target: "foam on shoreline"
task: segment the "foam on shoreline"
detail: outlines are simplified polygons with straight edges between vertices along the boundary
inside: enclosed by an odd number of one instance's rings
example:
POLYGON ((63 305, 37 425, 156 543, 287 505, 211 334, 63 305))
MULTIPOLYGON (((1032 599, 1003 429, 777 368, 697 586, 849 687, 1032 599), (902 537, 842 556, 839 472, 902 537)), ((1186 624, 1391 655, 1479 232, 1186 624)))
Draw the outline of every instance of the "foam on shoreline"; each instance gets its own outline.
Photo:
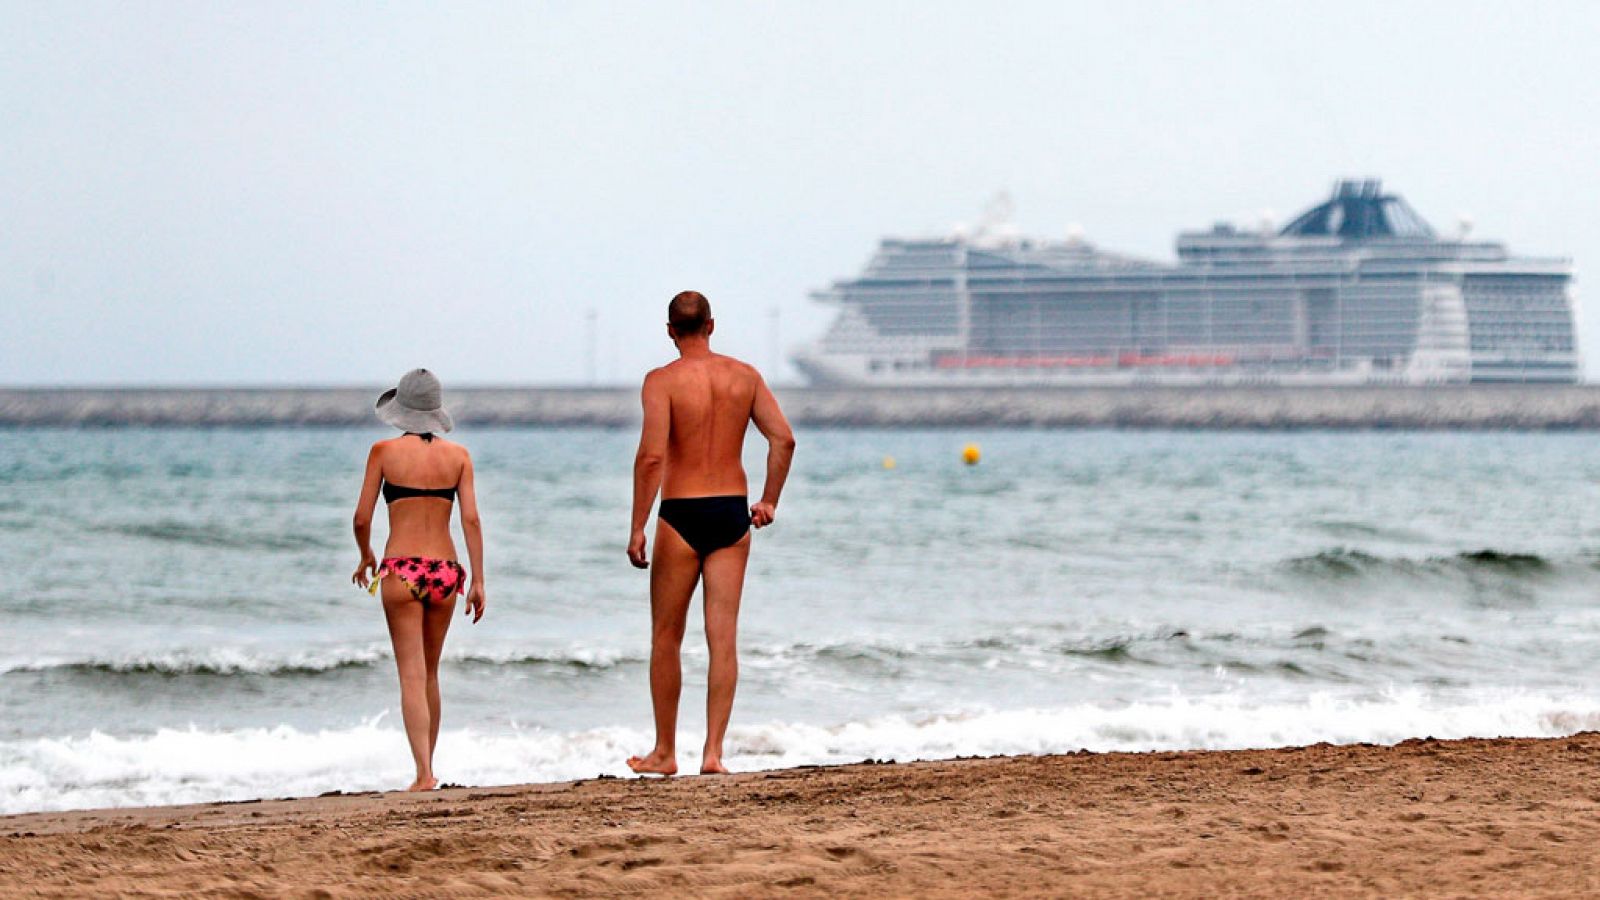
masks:
MULTIPOLYGON (((1555 737, 1600 728, 1600 708, 1591 698, 1518 691, 1486 692, 1474 698, 1443 700, 1412 689, 1362 695, 1319 691, 1298 702, 1255 702, 1235 696, 1173 697, 1135 703, 1004 710, 979 709, 917 716, 892 715, 825 726, 795 722, 736 724, 729 734, 730 759, 741 769, 768 771, 882 758, 904 761, 1003 755, 1244 749, 1308 745, 1321 742, 1393 744, 1413 737, 1555 737)), ((410 766, 396 716, 381 715, 353 727, 310 731, 286 725, 232 730, 161 729, 152 734, 119 736, 102 733, 0 742, 0 813, 227 801, 392 787, 407 780, 410 766)), ((622 761, 650 743, 644 728, 612 726, 567 733, 535 727, 500 734, 453 728, 440 735, 441 776, 477 785, 559 782, 592 777, 629 775, 622 761)), ((699 734, 681 734, 682 765, 696 765, 699 734)))

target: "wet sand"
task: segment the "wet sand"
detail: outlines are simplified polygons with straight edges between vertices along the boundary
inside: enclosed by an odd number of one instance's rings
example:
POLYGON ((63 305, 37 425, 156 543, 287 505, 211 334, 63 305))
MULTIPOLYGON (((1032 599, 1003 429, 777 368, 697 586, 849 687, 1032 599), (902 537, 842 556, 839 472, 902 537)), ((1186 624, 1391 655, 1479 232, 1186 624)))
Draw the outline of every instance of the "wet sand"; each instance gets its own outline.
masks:
POLYGON ((603 895, 664 892, 672 895, 1167 896, 1567 896, 1600 894, 1600 733, 1550 740, 1410 741, 1395 747, 1321 745, 1266 751, 1077 755, 795 769, 712 778, 603 780, 489 789, 460 788, 425 795, 371 794, 294 800, 0 817, 0 896, 126 895, 349 896, 603 895))

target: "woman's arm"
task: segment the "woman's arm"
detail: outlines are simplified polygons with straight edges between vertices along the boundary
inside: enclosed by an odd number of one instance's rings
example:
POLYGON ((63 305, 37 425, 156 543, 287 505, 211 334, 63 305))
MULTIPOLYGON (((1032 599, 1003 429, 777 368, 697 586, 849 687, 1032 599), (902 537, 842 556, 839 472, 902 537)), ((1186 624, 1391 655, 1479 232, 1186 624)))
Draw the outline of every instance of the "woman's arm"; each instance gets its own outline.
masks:
POLYGON ((375 573, 377 562, 370 545, 372 521, 377 498, 382 481, 381 454, 381 444, 374 444, 369 452, 362 486, 353 519, 353 532, 360 556, 360 562, 351 580, 365 589, 375 573))
POLYGON ((481 523, 475 492, 474 472, 470 454, 463 451, 466 457, 458 487, 461 523, 467 546, 470 566, 470 585, 467 592, 467 613, 471 615, 474 623, 482 619, 486 604, 486 587, 483 566, 483 541, 481 523))

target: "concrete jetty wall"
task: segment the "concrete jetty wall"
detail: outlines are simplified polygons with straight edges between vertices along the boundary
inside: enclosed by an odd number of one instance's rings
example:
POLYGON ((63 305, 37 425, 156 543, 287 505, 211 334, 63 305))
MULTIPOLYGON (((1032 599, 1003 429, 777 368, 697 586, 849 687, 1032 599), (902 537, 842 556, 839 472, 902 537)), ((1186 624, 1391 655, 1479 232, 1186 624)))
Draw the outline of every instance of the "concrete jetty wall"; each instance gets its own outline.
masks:
MULTIPOLYGON (((1243 429, 1600 429, 1600 386, 1468 386, 1440 388, 1271 388, 967 389, 782 389, 777 392, 792 422, 807 427, 1079 427, 1243 429)), ((170 427, 345 426, 371 424, 371 407, 379 388, 0 389, 0 426, 20 427, 140 425, 170 427)), ((630 426, 639 420, 636 389, 516 388, 453 388, 446 396, 460 424, 468 426, 630 426)))

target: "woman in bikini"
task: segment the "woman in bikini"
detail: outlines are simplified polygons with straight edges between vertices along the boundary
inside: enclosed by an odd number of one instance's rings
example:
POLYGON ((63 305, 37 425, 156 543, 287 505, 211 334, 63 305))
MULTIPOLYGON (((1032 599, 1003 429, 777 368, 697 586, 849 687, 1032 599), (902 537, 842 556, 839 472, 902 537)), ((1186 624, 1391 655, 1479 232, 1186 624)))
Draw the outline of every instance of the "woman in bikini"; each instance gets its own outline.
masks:
POLYGON ((376 403, 377 418, 404 431, 400 437, 375 443, 370 450, 353 524, 361 559, 351 581, 381 596, 400 680, 403 721, 416 767, 416 779, 408 790, 423 791, 436 788, 432 759, 440 728, 439 661, 458 593, 465 592, 467 612, 475 623, 482 618, 486 602, 482 555, 483 544, 470 456, 465 448, 436 436, 452 429, 452 419, 441 405, 441 386, 437 377, 423 368, 406 373, 397 387, 384 393, 376 403), (388 507, 389 533, 382 562, 373 557, 370 541, 372 518, 380 490, 388 507), (450 531, 451 506, 457 498, 471 567, 471 584, 457 558, 450 531))

